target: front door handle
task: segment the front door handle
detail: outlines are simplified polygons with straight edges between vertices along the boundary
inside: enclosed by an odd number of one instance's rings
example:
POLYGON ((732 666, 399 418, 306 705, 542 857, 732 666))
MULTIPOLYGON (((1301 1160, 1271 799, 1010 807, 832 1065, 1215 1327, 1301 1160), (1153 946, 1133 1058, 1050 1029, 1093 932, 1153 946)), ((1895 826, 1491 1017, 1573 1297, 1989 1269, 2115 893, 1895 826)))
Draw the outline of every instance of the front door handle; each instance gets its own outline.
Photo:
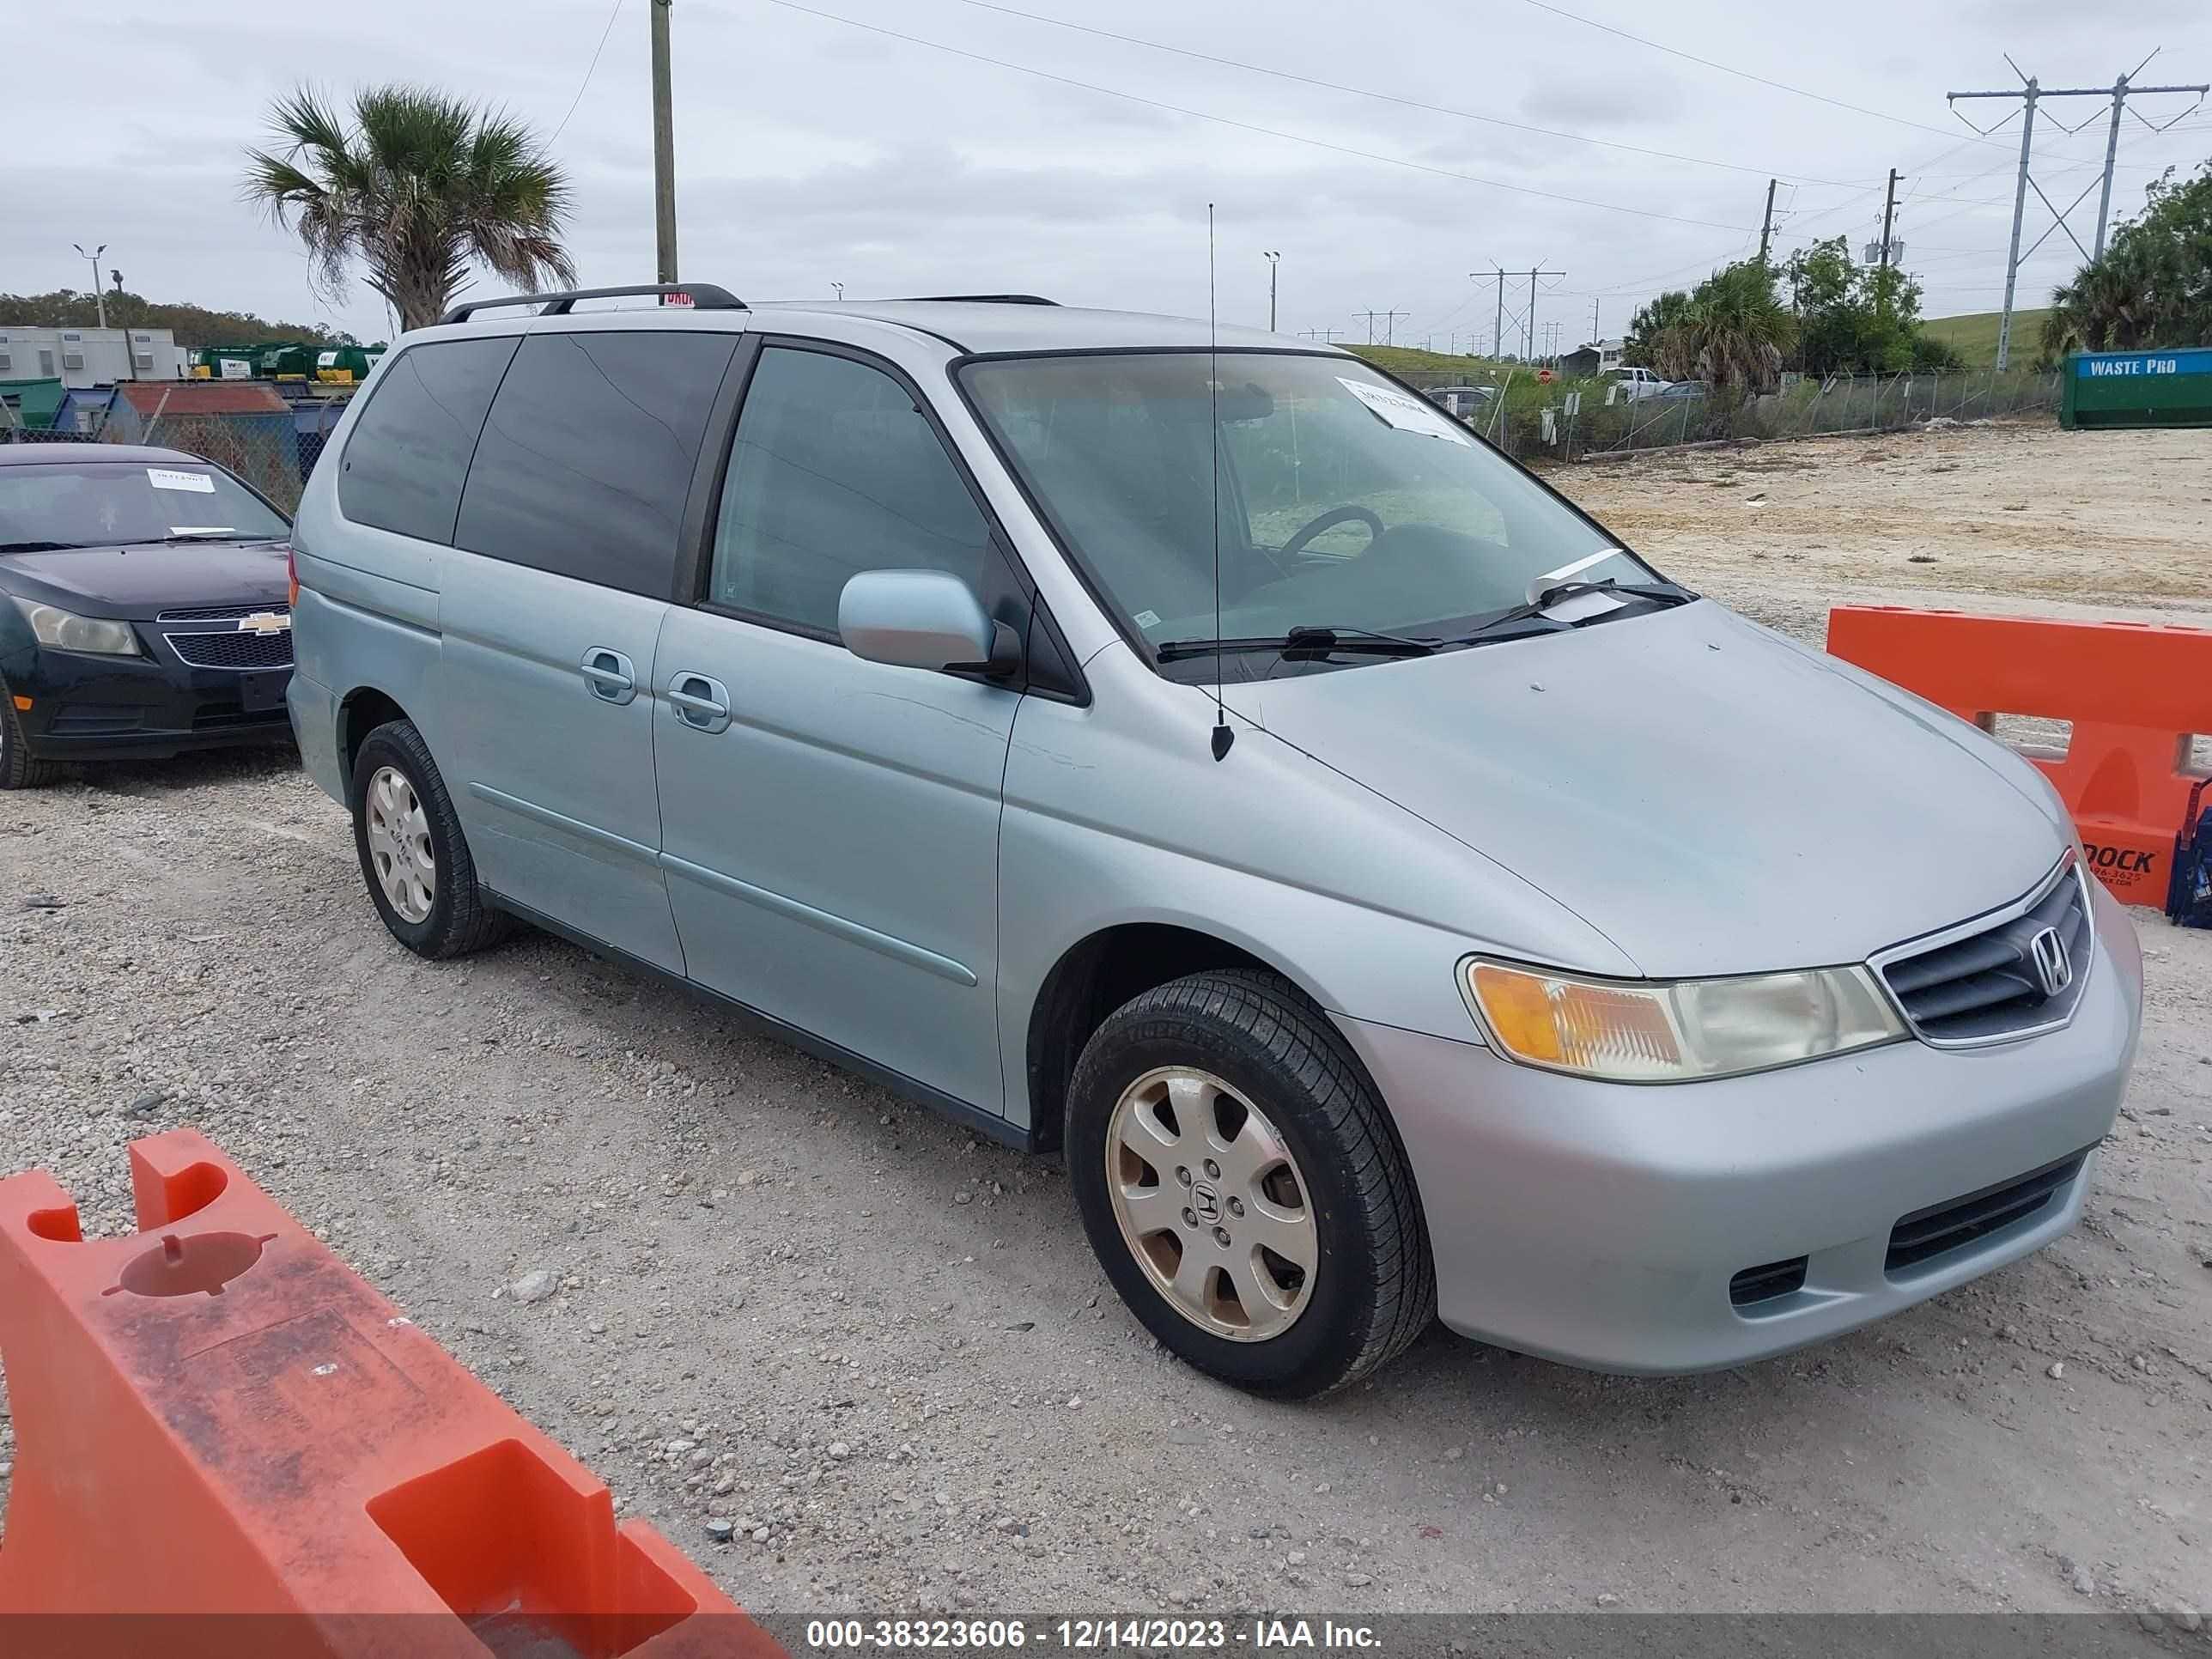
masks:
POLYGON ((730 697, 726 685, 711 677, 680 671, 672 677, 665 695, 680 721, 689 727, 708 734, 726 730, 731 720, 730 697))
POLYGON ((600 700, 617 705, 626 705, 634 700, 636 690, 634 665, 628 656, 607 647, 592 647, 586 651, 579 665, 592 695, 600 700))

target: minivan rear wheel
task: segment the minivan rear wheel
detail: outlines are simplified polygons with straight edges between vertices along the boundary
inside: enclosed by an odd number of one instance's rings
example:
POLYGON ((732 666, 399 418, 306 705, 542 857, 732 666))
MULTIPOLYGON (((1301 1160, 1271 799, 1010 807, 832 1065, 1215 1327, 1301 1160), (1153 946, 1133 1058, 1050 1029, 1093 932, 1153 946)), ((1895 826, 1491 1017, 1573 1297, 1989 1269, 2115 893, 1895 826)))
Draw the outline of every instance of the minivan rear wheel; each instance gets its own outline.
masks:
POLYGON ((1436 1292, 1427 1237, 1411 1176, 1379 1097, 1324 1013, 1287 981, 1259 969, 1231 969, 1191 975, 1146 993, 1112 1013, 1087 1042, 1071 1081, 1066 1157, 1092 1249, 1123 1299, 1159 1342, 1197 1369, 1249 1391, 1284 1399, 1317 1395, 1364 1376, 1401 1351, 1432 1322, 1436 1292))
POLYGON ((478 888, 469 848, 441 776, 416 727, 404 720, 380 725, 363 739, 354 763, 351 787, 357 855, 368 894, 387 930, 411 951, 434 960, 465 954, 495 943, 512 930, 513 920, 488 904, 478 888))

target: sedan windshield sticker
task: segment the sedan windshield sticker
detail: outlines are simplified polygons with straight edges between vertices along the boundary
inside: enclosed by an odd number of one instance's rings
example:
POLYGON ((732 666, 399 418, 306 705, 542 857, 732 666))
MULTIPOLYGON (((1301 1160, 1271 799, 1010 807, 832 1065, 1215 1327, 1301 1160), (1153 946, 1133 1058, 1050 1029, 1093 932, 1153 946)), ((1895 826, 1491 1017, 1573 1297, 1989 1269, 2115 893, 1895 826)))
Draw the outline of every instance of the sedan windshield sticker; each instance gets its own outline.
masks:
POLYGON ((1473 440, 1449 418, 1423 399, 1376 385, 1339 375, 1339 382, 1381 420, 1396 428, 1473 447, 1473 440))
POLYGON ((156 489, 213 494, 216 487, 210 475, 149 467, 147 471, 150 484, 156 489))

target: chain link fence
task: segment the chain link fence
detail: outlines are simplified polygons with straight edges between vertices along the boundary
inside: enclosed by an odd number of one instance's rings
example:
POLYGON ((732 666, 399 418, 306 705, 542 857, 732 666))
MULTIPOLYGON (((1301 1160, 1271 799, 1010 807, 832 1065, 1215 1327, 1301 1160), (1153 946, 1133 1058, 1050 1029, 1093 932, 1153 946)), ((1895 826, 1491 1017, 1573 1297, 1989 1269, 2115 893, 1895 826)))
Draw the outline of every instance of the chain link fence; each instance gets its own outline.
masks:
POLYGON ((27 427, 15 411, 0 404, 0 443, 134 444, 173 449, 210 459, 246 482, 288 514, 295 510, 307 477, 343 405, 336 403, 312 404, 303 414, 289 411, 245 416, 168 413, 157 400, 151 414, 123 405, 106 410, 84 410, 70 425, 27 427))
POLYGON ((2057 412, 2062 379, 2056 371, 1982 369, 1959 373, 1807 378, 1771 394, 1741 398, 1702 391, 1697 395, 1648 396, 1631 401, 1625 385, 1597 380, 1537 382, 1532 374, 1513 374, 1469 424, 1518 459, 1595 460, 1680 446, 1895 431, 1928 425, 2057 412))

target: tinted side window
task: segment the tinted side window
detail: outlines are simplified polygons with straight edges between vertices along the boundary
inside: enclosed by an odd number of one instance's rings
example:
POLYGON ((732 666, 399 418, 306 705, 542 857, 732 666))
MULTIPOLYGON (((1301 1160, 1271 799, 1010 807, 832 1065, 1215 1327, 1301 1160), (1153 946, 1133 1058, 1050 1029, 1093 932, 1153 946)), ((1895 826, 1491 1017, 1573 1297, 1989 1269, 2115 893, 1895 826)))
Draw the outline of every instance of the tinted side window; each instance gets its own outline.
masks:
POLYGON ((604 586, 665 599, 672 588, 680 523, 709 410, 738 337, 672 331, 544 334, 526 338, 501 384, 475 453, 453 539, 457 547, 604 586))
POLYGON ((450 542, 469 460, 501 376, 515 354, 519 336, 434 343, 406 349, 386 365, 345 447, 337 488, 340 510, 350 520, 440 544, 450 542))
POLYGON ((717 524, 708 597, 718 604, 808 629, 835 634, 839 596, 850 576, 872 568, 932 568, 957 574, 982 593, 986 562, 993 557, 989 525, 929 422, 899 382, 875 368, 838 356, 770 347, 758 359, 738 423, 717 524))

